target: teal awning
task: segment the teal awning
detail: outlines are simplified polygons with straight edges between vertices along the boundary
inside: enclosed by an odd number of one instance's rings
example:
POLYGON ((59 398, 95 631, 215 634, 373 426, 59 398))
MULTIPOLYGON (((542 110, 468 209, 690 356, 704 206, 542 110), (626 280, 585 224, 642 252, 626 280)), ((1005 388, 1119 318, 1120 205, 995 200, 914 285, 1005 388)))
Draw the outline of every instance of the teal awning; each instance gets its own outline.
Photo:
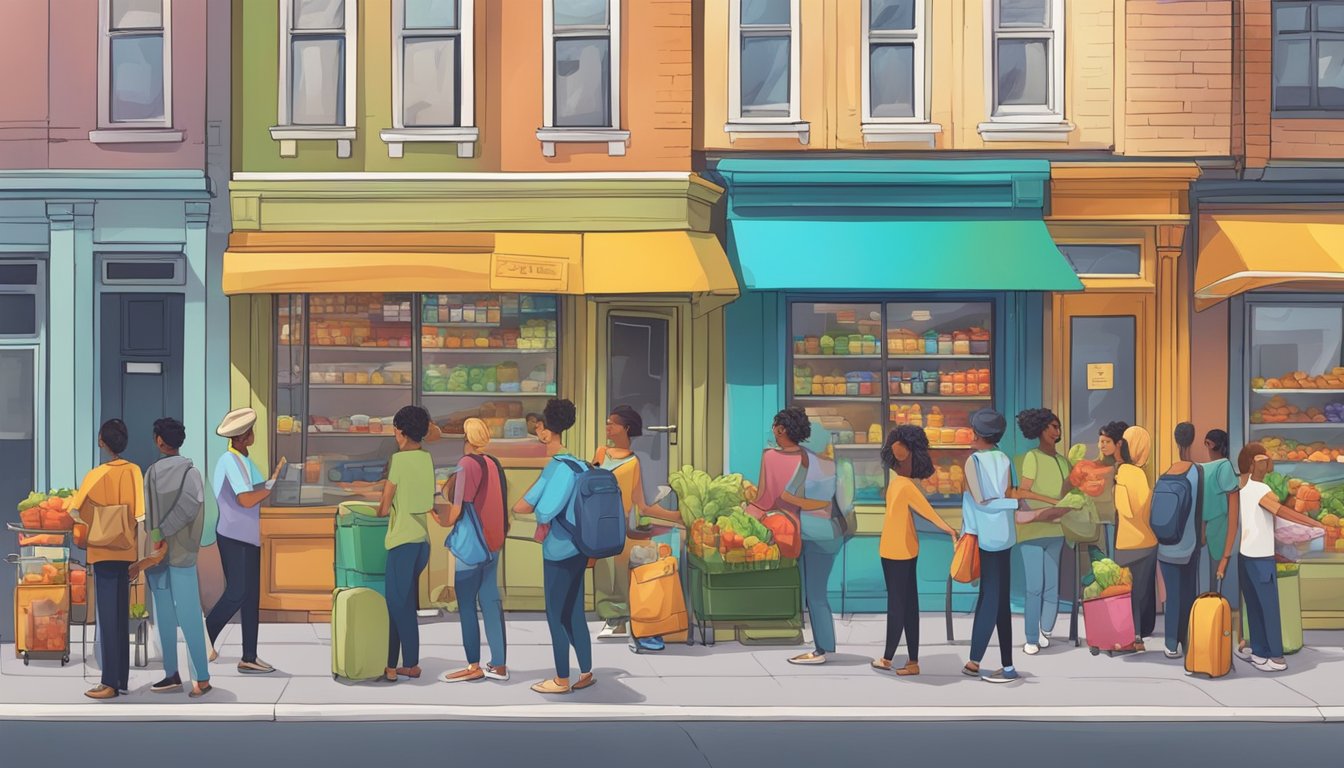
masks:
POLYGON ((1042 219, 937 220, 863 220, 739 219, 730 221, 730 253, 737 261, 746 290, 1017 291, 1078 291, 1083 287, 1073 269, 1055 245, 1042 219))

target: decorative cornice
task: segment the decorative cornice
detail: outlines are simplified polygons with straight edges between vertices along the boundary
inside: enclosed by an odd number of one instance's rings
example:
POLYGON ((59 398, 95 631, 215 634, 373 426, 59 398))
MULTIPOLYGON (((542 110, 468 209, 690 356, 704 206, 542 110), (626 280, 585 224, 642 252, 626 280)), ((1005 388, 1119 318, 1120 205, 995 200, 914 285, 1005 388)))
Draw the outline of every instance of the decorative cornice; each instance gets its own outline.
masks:
POLYGON ((46 215, 52 231, 91 230, 93 225, 94 204, 90 202, 74 202, 72 203, 47 203, 46 208, 46 215))

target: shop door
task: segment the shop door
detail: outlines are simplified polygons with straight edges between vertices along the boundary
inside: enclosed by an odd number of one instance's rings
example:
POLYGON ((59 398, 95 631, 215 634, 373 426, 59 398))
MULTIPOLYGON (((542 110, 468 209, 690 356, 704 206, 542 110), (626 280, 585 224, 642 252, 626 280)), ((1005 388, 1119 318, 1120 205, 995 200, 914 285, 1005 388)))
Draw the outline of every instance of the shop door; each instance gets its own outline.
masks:
POLYGON ((646 499, 652 502, 660 485, 666 485, 670 469, 681 465, 677 459, 680 427, 677 418, 677 377, 675 332, 677 316, 676 308, 660 310, 626 310, 613 308, 604 314, 605 346, 604 399, 601 403, 601 425, 614 406, 629 405, 640 414, 644 426, 642 435, 632 441, 632 447, 640 459, 646 499))
POLYGON ((1153 413, 1146 385, 1152 357, 1146 347, 1149 297, 1140 295, 1104 295, 1063 296, 1060 329, 1064 354, 1055 358, 1064 366, 1055 374, 1066 410, 1061 416, 1066 426, 1069 444, 1083 443, 1088 446, 1088 457, 1095 457, 1099 429, 1109 422, 1120 421, 1152 427, 1149 421, 1153 413))
MULTIPOLYGON (((0 523, 20 522, 15 502, 25 498, 36 486, 36 399, 35 378, 36 350, 32 348, 0 348, 0 466, 5 468, 0 475, 0 523)), ((0 641, 13 643, 12 600, 16 568, 0 563, 0 641)), ((0 544, 0 558, 16 552, 17 536, 4 535, 0 544)))
MULTIPOLYGON (((126 423, 130 440, 124 457, 145 469, 160 457, 151 436, 154 421, 163 417, 183 418, 183 296, 178 294, 129 293, 103 295, 101 310, 101 411, 99 424, 111 418, 120 418, 126 423)), ((211 425, 187 423, 187 430, 205 430, 211 425)))

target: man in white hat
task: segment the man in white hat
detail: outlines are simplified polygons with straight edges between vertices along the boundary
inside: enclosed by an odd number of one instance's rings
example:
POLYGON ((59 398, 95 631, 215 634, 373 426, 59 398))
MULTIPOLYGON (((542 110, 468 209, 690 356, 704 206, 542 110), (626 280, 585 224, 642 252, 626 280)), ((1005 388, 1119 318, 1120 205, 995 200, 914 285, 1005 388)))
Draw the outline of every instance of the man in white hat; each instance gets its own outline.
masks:
POLYGON ((255 441, 254 427, 257 420, 257 413, 249 407, 227 413, 217 430, 219 436, 229 439, 230 447, 216 466, 213 481, 219 511, 217 542, 226 582, 225 592, 206 617, 206 625, 212 649, 210 659, 215 660, 219 655, 213 648, 222 629, 236 614, 240 614, 243 636, 243 652, 237 669, 244 674, 262 674, 274 672, 274 668, 257 657, 261 568, 260 563, 260 505, 269 495, 286 462, 281 457, 270 480, 263 481, 263 473, 248 456, 249 448, 255 441))

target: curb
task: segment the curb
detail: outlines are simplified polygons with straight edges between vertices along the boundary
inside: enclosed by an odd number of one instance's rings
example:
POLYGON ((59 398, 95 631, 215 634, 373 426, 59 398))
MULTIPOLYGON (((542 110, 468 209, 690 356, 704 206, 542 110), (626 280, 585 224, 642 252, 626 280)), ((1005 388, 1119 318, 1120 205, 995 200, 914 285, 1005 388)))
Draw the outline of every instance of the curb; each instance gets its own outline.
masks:
POLYGON ((0 721, 163 721, 186 722, 210 721, 321 722, 450 721, 542 722, 655 720, 675 722, 779 720, 793 722, 943 722, 974 721, 1112 723, 1188 722, 1344 722, 1344 707, 1061 707, 780 707, 764 709, 753 707, 613 705, 586 704, 473 706, 451 705, 216 704, 161 705, 143 704, 70 704, 0 705, 0 721))

